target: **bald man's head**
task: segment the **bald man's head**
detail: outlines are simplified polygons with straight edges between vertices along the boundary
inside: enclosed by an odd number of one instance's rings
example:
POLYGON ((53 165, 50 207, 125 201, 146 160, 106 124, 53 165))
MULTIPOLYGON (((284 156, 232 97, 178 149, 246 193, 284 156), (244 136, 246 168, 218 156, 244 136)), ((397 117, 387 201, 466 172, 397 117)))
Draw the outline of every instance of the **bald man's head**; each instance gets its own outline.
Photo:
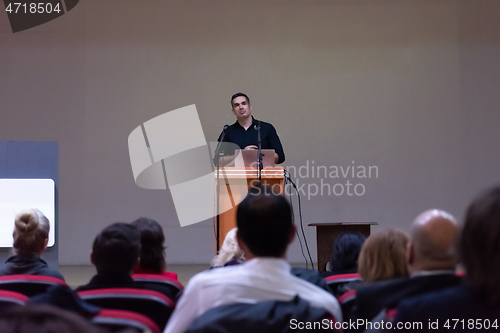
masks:
POLYGON ((408 268, 411 273, 424 270, 446 270, 455 269, 457 261, 457 254, 456 245, 459 229, 456 219, 450 214, 442 210, 432 209, 424 212, 417 216, 412 224, 410 232, 410 240, 408 244, 407 258, 408 268))

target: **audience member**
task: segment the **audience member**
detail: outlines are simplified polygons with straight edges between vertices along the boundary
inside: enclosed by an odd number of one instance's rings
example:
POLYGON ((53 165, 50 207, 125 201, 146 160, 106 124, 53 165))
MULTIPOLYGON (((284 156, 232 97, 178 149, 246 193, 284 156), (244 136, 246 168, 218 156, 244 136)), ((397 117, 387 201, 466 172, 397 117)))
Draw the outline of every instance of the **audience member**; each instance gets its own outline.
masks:
POLYGON ((103 229, 97 236, 94 241, 91 256, 91 263, 96 266, 97 273, 87 285, 81 286, 75 290, 79 291, 107 288, 132 288, 137 287, 131 277, 132 272, 139 262, 139 256, 141 247, 139 231, 133 226, 126 223, 115 223, 103 229))
POLYGON ((358 260, 361 249, 366 237, 359 233, 346 232, 339 235, 336 239, 328 269, 330 275, 342 274, 357 273, 358 269, 358 260))
POLYGON ((400 277, 407 277, 408 273, 406 265, 405 256, 408 237, 404 232, 397 229, 389 229, 369 236, 364 243, 359 256, 358 271, 364 282, 368 283, 387 280, 400 277))
POLYGON ((255 303, 268 300, 276 300, 287 301, 291 300, 297 295, 307 301, 311 306, 325 309, 335 317, 337 321, 342 321, 342 315, 338 302, 332 295, 316 286, 292 275, 290 271, 290 265, 285 261, 287 247, 293 240, 295 233, 290 205, 284 197, 272 193, 269 189, 265 188, 252 188, 249 194, 240 204, 237 210, 237 238, 239 246, 244 252, 247 261, 243 264, 215 269, 200 273, 193 277, 188 284, 167 326, 165 333, 184 332, 193 320, 208 310, 225 304, 244 303, 255 303))
POLYGON ((239 248, 236 237, 237 228, 233 228, 228 232, 220 249, 219 254, 215 256, 212 260, 211 265, 212 268, 235 265, 242 264, 244 261, 244 255, 243 251, 239 248))
POLYGON ((398 308, 395 320, 400 325, 406 325, 418 322, 422 323, 421 327, 414 326, 406 331, 430 332, 451 331, 457 332, 464 331, 481 331, 498 330, 500 316, 500 185, 480 195, 472 202, 467 211, 464 224, 459 241, 459 254, 465 269, 464 283, 440 291, 419 296, 402 301, 398 308))
POLYGON ((139 282, 135 282, 132 278, 132 273, 139 264, 140 259, 141 247, 140 234, 136 227, 130 224, 118 222, 111 225, 103 229, 95 238, 91 255, 91 263, 96 266, 97 274, 90 281, 87 285, 81 286, 76 289, 77 292, 81 291, 108 288, 133 288, 157 291, 165 295, 174 301, 176 297, 171 289, 167 286, 139 282))
MULTIPOLYGON (((2 333, 95 333, 104 333, 108 331, 99 327, 95 326, 79 315, 62 309, 47 305, 28 305, 24 307, 12 307, 4 311, 0 312, 0 325, 2 333)), ((128 330, 121 333, 133 333, 134 331, 128 330)))
POLYGON ((134 273, 141 274, 153 274, 166 276, 177 280, 177 273, 171 272, 166 272, 165 248, 164 246, 165 238, 162 227, 155 220, 142 217, 131 223, 140 231, 141 245, 140 260, 139 265, 135 268, 134 273))
POLYGON ((428 210, 419 215, 412 223, 406 254, 406 262, 411 278, 400 278, 378 282, 356 289, 356 303, 353 310, 353 318, 371 320, 375 317, 384 317, 386 309, 395 309, 401 299, 420 294, 445 288, 460 283, 461 279, 454 274, 457 262, 456 244, 459 228, 455 219, 451 214, 441 210, 428 210))
POLYGON ((15 226, 13 234, 13 251, 15 255, 10 257, 0 269, 0 276, 21 274, 49 276, 64 280, 63 276, 58 272, 49 268, 46 262, 40 258, 41 254, 45 251, 47 247, 50 227, 49 221, 42 212, 37 209, 29 209, 21 212, 15 218, 15 226))
POLYGON ((366 237, 359 233, 346 232, 340 234, 335 241, 330 261, 327 265, 327 271, 320 274, 329 280, 328 287, 333 295, 338 298, 349 291, 357 288, 362 282, 357 273, 358 271, 358 260, 361 249, 366 237))

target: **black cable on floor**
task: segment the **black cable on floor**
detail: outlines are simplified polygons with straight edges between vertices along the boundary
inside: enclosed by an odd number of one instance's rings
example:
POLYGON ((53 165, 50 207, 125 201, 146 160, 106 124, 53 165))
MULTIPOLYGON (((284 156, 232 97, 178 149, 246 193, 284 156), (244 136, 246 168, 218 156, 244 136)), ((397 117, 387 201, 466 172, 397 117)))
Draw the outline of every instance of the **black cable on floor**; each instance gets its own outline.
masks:
MULTIPOLYGON (((285 177, 292 185, 296 191, 298 198, 299 215, 301 230, 308 255, 311 263, 312 269, 314 269, 314 265, 312 259, 309 249, 307 241, 303 227, 303 223, 301 209, 301 205, 300 194, 295 184, 291 179, 289 173, 285 169, 285 177)), ((306 261, 306 268, 308 268, 307 263, 307 258, 306 261)), ((300 241, 300 236, 299 238, 299 243, 300 241)), ((297 234, 298 236, 298 231, 297 234)))
MULTIPOLYGON (((308 262, 306 256, 305 256, 303 247, 302 242, 300 238, 300 236, 298 232, 298 230, 296 227, 296 233, 299 243, 301 250, 301 252, 304 258, 306 266, 306 270, 308 267, 308 262)), ((292 194, 290 192, 289 199, 291 208, 292 216, 292 221, 294 225, 295 223, 295 216, 293 206, 292 198, 292 194)), ((289 177, 287 175, 288 172, 285 169, 285 189, 286 189, 287 182, 288 183, 290 183, 289 177)), ((285 194, 286 194, 286 190, 285 190, 285 194)))

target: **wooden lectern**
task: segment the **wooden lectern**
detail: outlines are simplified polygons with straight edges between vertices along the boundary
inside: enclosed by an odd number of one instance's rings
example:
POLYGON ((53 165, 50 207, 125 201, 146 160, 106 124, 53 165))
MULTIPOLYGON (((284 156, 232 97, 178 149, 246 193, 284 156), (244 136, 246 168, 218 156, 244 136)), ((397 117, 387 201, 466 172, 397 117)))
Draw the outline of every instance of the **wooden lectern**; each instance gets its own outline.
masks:
MULTIPOLYGON (((232 229, 236 227, 236 212, 238 205, 244 198, 249 188, 258 184, 258 171, 256 168, 244 167, 221 167, 219 171, 219 178, 221 190, 220 193, 219 206, 221 213, 219 219, 219 247, 221 247, 227 233, 232 229)), ((274 192, 283 194, 284 184, 284 171, 283 167, 267 167, 262 170, 261 174, 262 184, 270 186, 270 190, 274 192)), ((217 240, 216 238, 215 250, 217 251, 217 240)), ((215 178, 217 178, 217 172, 215 172, 215 178)), ((217 224, 215 221, 215 228, 217 228, 217 224)), ((214 211, 217 212, 217 206, 214 211)), ((217 216, 214 217, 216 222, 217 216)), ((218 205, 216 200, 215 205, 218 205)), ((217 235, 217 230, 214 231, 217 235)))

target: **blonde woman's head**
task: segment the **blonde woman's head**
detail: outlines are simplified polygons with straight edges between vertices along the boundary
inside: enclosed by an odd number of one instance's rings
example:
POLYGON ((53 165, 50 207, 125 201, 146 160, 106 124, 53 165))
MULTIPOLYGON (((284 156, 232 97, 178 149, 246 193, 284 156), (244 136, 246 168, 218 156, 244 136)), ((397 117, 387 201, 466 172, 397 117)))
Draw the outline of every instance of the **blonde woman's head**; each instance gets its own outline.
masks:
POLYGON ((220 250, 218 255, 213 258, 211 265, 213 267, 218 267, 222 266, 229 261, 234 258, 241 260, 244 260, 244 254, 238 245, 236 237, 237 228, 234 228, 228 232, 225 238, 222 246, 220 250))
POLYGON ((15 226, 13 234, 14 241, 13 245, 14 249, 17 254, 41 254, 45 249, 47 245, 49 232, 50 228, 49 221, 42 212, 37 209, 28 209, 19 213, 15 218, 15 226))
POLYGON ((396 229, 391 229, 379 232, 368 237, 364 243, 360 253, 358 264, 358 271, 362 279, 366 282, 373 282, 408 276, 408 272, 406 264, 406 248, 408 241, 408 237, 403 231, 396 229))

